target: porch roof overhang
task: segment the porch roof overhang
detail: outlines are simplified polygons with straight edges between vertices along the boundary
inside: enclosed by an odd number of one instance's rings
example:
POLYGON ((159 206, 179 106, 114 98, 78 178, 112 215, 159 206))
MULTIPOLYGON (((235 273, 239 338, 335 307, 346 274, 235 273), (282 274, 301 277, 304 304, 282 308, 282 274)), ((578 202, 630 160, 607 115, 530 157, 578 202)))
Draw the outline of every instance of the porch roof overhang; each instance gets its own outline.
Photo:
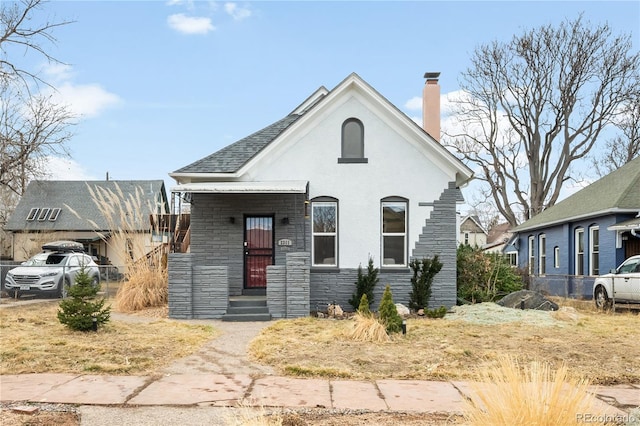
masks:
POLYGON ((608 227, 607 226, 607 230, 616 231, 623 231, 640 230, 640 217, 636 217, 636 218, 615 224, 608 227))
POLYGON ((296 193, 307 193, 308 181, 235 181, 231 182, 227 181, 225 182, 206 182, 181 184, 171 188, 171 192, 204 193, 220 193, 237 194, 248 193, 271 194, 296 193))

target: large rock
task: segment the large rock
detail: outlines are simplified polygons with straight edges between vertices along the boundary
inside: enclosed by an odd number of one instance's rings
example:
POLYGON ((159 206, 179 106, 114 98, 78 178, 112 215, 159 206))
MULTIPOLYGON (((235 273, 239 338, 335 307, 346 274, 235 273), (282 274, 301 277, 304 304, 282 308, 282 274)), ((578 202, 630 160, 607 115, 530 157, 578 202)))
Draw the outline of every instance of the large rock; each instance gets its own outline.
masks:
POLYGON ((395 305, 397 311, 400 316, 405 317, 410 315, 410 311, 409 308, 404 305, 400 303, 396 303, 395 305))
POLYGON ((524 301, 524 309, 529 309, 551 311, 557 311, 559 307, 557 304, 547 299, 540 293, 528 290, 521 290, 509 294, 499 301, 497 303, 498 305, 511 308, 522 309, 524 301))

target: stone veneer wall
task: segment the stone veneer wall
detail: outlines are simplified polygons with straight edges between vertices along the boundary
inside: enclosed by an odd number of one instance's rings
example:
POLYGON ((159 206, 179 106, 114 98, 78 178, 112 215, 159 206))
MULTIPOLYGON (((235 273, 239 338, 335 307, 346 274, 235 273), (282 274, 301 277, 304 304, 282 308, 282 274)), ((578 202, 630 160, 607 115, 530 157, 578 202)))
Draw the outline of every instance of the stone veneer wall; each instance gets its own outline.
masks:
POLYGON ((220 318, 226 313, 228 302, 228 268, 224 266, 193 266, 193 255, 186 253, 171 253, 168 258, 169 266, 169 287, 168 291, 169 307, 169 317, 177 319, 211 319, 220 318))
POLYGON ((310 253, 306 252, 299 253, 288 253, 286 256, 286 265, 273 265, 267 267, 267 304, 269 311, 274 318, 289 318, 304 317, 309 315, 310 311, 309 294, 310 296, 310 264, 311 262, 310 253))
POLYGON ((168 256, 168 295, 169 317, 177 319, 192 319, 192 309, 193 305, 192 300, 192 256, 187 253, 170 253, 168 256))
POLYGON ((244 216, 274 215, 275 253, 275 265, 284 265, 287 253, 307 251, 306 231, 308 224, 304 218, 305 194, 195 194, 193 201, 191 216, 191 243, 190 250, 194 257, 194 264, 203 265, 224 265, 228 267, 229 295, 234 296, 241 295, 243 289, 244 241, 244 216), (287 239, 292 242, 292 246, 278 246, 278 240, 287 239), (281 220, 288 217, 287 224, 281 220))
POLYGON ((430 218, 426 222, 419 239, 416 243, 411 257, 417 259, 427 257, 432 258, 437 254, 443 265, 442 269, 435 277, 432 286, 432 294, 429 307, 434 308, 441 306, 449 308, 457 304, 457 288, 456 284, 457 274, 456 268, 457 254, 457 242, 456 205, 461 199, 461 195, 454 182, 450 182, 448 188, 442 192, 439 200, 434 201, 430 218))

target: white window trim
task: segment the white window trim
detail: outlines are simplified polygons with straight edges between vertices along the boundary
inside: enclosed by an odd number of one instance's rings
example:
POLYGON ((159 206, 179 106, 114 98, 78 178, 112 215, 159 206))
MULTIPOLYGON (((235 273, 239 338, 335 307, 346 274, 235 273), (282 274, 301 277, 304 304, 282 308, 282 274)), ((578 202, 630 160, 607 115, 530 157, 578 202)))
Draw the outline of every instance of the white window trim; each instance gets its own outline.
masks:
POLYGON ((26 219, 28 221, 34 221, 37 217, 40 209, 38 208, 31 208, 29 213, 26 219))
POLYGON ((557 246, 555 246, 554 249, 554 268, 558 269, 559 267, 560 269, 560 248, 557 246))
POLYGON ((529 273, 530 275, 534 275, 535 267, 535 254, 534 245, 535 237, 533 236, 529 236, 528 239, 528 267, 529 273))
POLYGON ((593 263, 593 258, 596 253, 599 257, 600 250, 599 249, 600 242, 599 244, 599 226, 593 226, 589 228, 589 275, 592 276, 597 275, 594 270, 593 263), (596 252, 594 249, 594 239, 593 237, 594 231, 598 231, 598 248, 596 252))
POLYGON ((380 226, 381 234, 380 245, 381 254, 380 252, 381 264, 384 268, 402 267, 406 267, 408 264, 407 241, 408 227, 408 201, 399 200, 397 201, 382 201, 380 205, 380 226), (404 233, 396 233, 384 232, 384 207, 387 205, 400 205, 400 204, 404 206, 404 233), (404 264, 399 264, 395 263, 386 265, 384 255, 384 238, 389 236, 402 236, 404 239, 404 264))
POLYGON ((313 267, 330 267, 335 268, 338 264, 338 205, 337 201, 311 201, 311 258, 313 267), (336 215, 335 232, 314 232, 314 206, 334 206, 336 215), (313 263, 315 259, 315 235, 328 236, 334 236, 334 264, 329 264, 321 263, 319 264, 313 263))
POLYGON ((538 249, 539 253, 538 266, 538 271, 539 275, 546 275, 546 234, 540 234, 538 238, 538 249))
POLYGON ((584 228, 577 228, 574 232, 574 275, 579 276, 584 275, 584 228), (582 253, 582 270, 578 272, 579 256, 582 253), (579 235, 582 239, 582 252, 579 251, 579 239, 580 241, 579 235))

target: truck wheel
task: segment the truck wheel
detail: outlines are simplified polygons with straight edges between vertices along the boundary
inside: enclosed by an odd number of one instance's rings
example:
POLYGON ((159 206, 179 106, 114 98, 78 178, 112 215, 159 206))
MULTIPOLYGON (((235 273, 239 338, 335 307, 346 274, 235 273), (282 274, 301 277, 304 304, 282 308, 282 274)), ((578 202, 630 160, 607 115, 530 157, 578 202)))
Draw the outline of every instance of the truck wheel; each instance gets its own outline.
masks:
POLYGON ((606 310, 610 309, 611 305, 611 301, 608 296, 607 292, 604 287, 598 286, 595 292, 594 297, 595 302, 596 306, 599 310, 606 310))

